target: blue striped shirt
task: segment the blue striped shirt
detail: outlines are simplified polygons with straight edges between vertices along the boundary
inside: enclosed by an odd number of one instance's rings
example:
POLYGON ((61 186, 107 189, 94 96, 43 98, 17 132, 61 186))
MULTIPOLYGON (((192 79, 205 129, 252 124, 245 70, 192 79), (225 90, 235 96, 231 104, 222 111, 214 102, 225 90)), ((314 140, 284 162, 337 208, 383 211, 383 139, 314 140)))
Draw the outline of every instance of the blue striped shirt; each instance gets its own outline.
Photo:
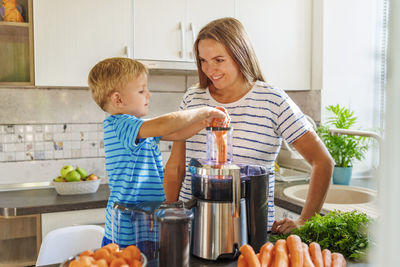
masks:
MULTIPOLYGON (((186 92, 179 108, 183 110, 207 106, 213 107, 220 106, 226 108, 231 118, 231 125, 233 129, 233 161, 237 163, 248 163, 261 165, 266 167, 270 171, 274 172, 274 164, 281 146, 282 138, 291 143, 312 128, 309 122, 305 119, 304 115, 298 107, 283 90, 274 87, 261 81, 257 81, 249 92, 236 102, 224 104, 218 102, 210 95, 209 90, 196 87, 190 88, 186 92)), ((186 159, 187 165, 191 158, 206 158, 206 132, 203 130, 198 133, 186 141, 186 159)), ((274 188, 275 180, 274 176, 270 176, 268 202, 269 214, 268 223, 270 228, 274 220, 274 188)), ((185 179, 182 185, 180 196, 180 200, 187 200, 191 198, 191 181, 190 172, 187 170, 185 179)))
POLYGON ((121 224, 117 225, 114 217, 114 241, 112 238, 112 210, 114 202, 132 204, 145 201, 164 201, 165 197, 163 186, 163 181, 164 173, 161 153, 157 145, 160 140, 160 137, 137 139, 138 132, 144 120, 125 114, 120 115, 112 115, 105 119, 103 123, 104 131, 104 138, 106 169, 109 179, 110 194, 107 206, 106 218, 105 237, 119 244, 124 245, 136 244, 140 238, 147 238, 145 234, 140 232, 136 222, 134 224, 129 216, 123 216, 119 219, 121 224), (116 228, 119 232, 116 234, 116 228))

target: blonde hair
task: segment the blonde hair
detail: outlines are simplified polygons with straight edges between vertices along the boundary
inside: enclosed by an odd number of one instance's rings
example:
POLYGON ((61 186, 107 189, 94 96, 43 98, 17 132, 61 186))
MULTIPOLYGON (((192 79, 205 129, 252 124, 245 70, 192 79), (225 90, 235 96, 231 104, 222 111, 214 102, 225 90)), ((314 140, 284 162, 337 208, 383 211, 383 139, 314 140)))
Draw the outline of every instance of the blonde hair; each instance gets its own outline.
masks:
POLYGON ((144 73, 148 74, 147 68, 141 63, 135 60, 129 58, 116 57, 103 60, 97 63, 91 70, 88 77, 88 84, 92 94, 92 97, 99 106, 106 112, 106 107, 109 97, 115 92, 126 86, 127 83, 141 74, 144 73))
POLYGON ((200 41, 206 39, 212 39, 224 45, 234 61, 238 66, 243 76, 248 82, 252 82, 256 80, 265 81, 257 58, 248 36, 241 22, 236 19, 230 17, 226 17, 212 21, 203 27, 200 31, 194 44, 194 52, 197 64, 200 87, 205 88, 209 86, 212 82, 201 69, 201 62, 199 58, 199 53, 198 46, 200 41))

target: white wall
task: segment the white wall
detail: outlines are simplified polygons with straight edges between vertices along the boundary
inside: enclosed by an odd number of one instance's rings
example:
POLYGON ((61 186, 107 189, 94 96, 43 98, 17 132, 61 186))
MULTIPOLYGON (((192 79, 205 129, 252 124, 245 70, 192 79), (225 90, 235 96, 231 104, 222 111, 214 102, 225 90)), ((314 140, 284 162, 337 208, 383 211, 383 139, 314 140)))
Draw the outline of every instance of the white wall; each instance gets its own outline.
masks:
MULTIPOLYGON (((357 129, 371 130, 379 127, 379 118, 380 102, 377 91, 379 87, 379 78, 377 70, 380 56, 379 52, 380 32, 378 27, 379 17, 379 4, 381 0, 325 0, 323 10, 323 88, 321 93, 322 121, 326 118, 325 106, 339 104, 354 111, 358 118, 357 129)), ((372 150, 366 160, 355 165, 355 175, 377 164, 377 150, 372 150)))

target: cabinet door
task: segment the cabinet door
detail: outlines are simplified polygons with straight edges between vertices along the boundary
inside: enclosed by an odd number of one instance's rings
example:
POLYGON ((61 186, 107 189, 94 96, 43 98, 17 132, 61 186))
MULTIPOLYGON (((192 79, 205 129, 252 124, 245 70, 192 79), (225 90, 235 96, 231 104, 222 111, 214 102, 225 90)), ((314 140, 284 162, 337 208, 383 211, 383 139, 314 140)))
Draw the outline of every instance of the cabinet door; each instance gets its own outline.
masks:
POLYGON ((45 213, 41 214, 41 225, 42 239, 52 230, 64 227, 78 225, 99 225, 103 227, 105 226, 106 208, 100 208, 98 209, 94 209, 82 210, 59 212, 49 213, 45 213))
POLYGON ((186 4, 186 0, 171 0, 167 1, 151 0, 134 0, 134 48, 133 47, 134 58, 139 59, 164 60, 184 61, 186 56, 183 52, 185 48, 185 24, 186 4))
POLYGON ((312 49, 311 45, 312 37, 312 0, 237 0, 237 17, 244 25, 252 41, 262 68, 265 78, 276 86, 286 90, 307 90, 311 89, 311 71, 312 49))
POLYGON ((235 0, 204 0, 200 1, 194 0, 188 0, 188 5, 187 26, 186 30, 187 34, 186 43, 186 51, 188 59, 194 61, 193 50, 193 45, 196 38, 200 29, 208 23, 218 18, 229 17, 234 17, 235 13, 235 0))
POLYGON ((126 48, 132 46, 132 5, 130 0, 111 1, 105 0, 87 0, 78 2, 65 0, 34 0, 34 19, 35 79, 36 85, 45 86, 87 86, 87 76, 92 66, 104 58, 118 56, 127 56, 126 48))

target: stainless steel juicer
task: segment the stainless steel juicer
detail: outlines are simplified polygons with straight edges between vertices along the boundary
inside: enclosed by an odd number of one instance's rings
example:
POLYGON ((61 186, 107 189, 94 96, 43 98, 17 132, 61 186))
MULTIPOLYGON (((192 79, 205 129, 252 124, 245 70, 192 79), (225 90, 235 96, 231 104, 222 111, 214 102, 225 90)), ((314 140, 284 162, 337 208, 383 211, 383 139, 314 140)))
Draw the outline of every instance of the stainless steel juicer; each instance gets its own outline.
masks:
MULTIPOLYGON (((232 163, 232 152, 231 137, 226 137, 226 160, 224 164, 210 157, 216 153, 208 153, 219 145, 211 143, 216 139, 208 136, 214 135, 213 131, 218 131, 222 129, 207 128, 207 159, 191 159, 189 169, 192 175, 192 194, 195 200, 194 211, 194 219, 192 229, 191 254, 204 259, 215 260, 223 258, 235 259, 239 254, 239 248, 244 244, 250 244, 257 252, 268 239, 267 229, 268 225, 268 207, 267 203, 269 175, 266 168, 262 166, 239 163, 232 163)), ((231 129, 224 134, 232 134, 231 129)))

